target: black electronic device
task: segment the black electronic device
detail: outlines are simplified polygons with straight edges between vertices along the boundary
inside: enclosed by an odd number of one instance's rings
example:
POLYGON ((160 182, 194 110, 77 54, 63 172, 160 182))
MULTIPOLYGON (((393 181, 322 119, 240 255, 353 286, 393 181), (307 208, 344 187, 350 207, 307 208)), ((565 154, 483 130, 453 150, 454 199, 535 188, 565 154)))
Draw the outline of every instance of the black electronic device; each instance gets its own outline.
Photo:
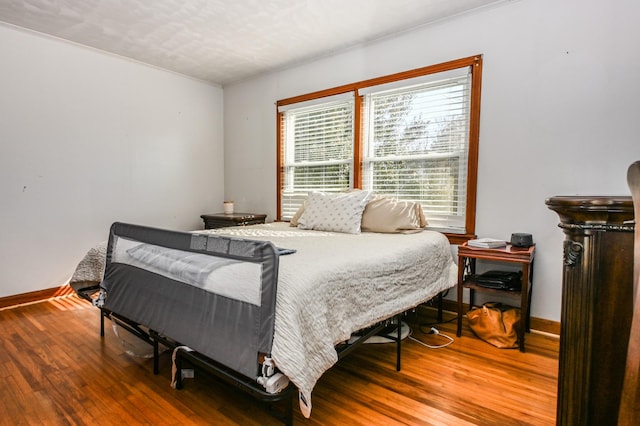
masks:
POLYGON ((515 247, 529 247, 534 245, 532 235, 527 233, 512 233, 511 237, 510 244, 515 247))
POLYGON ((478 286, 500 290, 515 291, 520 291, 522 287, 522 272, 520 271, 515 272, 511 271, 491 270, 478 275, 475 277, 475 281, 478 286))

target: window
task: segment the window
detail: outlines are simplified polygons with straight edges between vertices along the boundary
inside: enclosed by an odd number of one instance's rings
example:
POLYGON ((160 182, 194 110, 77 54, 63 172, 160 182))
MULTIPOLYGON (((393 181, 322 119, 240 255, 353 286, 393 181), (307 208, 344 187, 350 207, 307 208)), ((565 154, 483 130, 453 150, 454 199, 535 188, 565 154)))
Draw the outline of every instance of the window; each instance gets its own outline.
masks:
POLYGON ((401 81, 402 87, 389 89, 388 85, 359 91, 364 97, 364 152, 362 165, 363 189, 372 190, 377 193, 391 194, 400 199, 420 202, 431 227, 450 232, 462 233, 465 229, 465 220, 467 181, 466 175, 469 131, 470 97, 471 74, 468 66, 451 72, 444 72, 429 75, 431 81, 420 83, 401 81))
POLYGON ((362 188, 421 203, 430 227, 447 233, 452 243, 458 243, 472 237, 475 231, 475 204, 480 94, 482 63, 481 55, 352 84, 278 102, 278 165, 278 220, 290 220, 310 191, 340 192, 350 188, 362 188))
POLYGON ((281 108, 283 124, 282 135, 284 142, 284 178, 281 190, 281 217, 290 219, 300 206, 310 191, 341 192, 353 187, 353 115, 354 107, 353 94, 345 94, 322 99, 318 102, 310 102, 290 108, 281 108))

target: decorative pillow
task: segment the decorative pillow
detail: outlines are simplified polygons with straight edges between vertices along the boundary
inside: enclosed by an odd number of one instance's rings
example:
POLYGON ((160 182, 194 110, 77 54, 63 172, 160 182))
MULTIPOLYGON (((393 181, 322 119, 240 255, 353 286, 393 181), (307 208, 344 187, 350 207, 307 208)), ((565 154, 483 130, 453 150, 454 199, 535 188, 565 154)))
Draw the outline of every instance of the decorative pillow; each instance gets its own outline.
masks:
POLYGON ((368 203, 363 213, 361 225, 361 230, 364 231, 384 233, 405 233, 420 232, 427 224, 421 205, 415 202, 401 201, 391 197, 382 195, 375 195, 368 203))
POLYGON ((307 229, 358 234, 361 232, 361 222, 364 209, 368 201, 372 194, 370 191, 356 191, 352 192, 335 194, 331 193, 313 192, 309 194, 304 212, 298 220, 298 227, 302 229, 307 229))

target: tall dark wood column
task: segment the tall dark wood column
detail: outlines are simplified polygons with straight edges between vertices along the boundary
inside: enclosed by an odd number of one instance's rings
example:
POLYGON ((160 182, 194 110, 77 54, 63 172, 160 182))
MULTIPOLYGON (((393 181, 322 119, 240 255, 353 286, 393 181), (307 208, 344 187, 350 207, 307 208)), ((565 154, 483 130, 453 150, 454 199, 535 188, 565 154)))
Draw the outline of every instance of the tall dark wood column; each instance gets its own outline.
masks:
POLYGON ((565 233, 560 346, 559 360, 557 425, 593 425, 616 424, 624 376, 626 355, 633 310, 633 259, 634 227, 632 223, 634 212, 631 197, 553 197, 546 200, 547 206, 558 214, 561 221, 559 225, 565 233))

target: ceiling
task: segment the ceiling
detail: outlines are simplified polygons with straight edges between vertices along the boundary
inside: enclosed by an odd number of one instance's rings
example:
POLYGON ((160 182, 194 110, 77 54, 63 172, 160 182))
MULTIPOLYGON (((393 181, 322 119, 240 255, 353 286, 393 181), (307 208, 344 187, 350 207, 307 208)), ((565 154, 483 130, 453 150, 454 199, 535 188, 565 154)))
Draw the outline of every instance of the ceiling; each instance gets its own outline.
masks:
POLYGON ((222 86, 226 84, 344 50, 365 43, 504 0, 0 0, 0 21, 88 46, 222 86))

